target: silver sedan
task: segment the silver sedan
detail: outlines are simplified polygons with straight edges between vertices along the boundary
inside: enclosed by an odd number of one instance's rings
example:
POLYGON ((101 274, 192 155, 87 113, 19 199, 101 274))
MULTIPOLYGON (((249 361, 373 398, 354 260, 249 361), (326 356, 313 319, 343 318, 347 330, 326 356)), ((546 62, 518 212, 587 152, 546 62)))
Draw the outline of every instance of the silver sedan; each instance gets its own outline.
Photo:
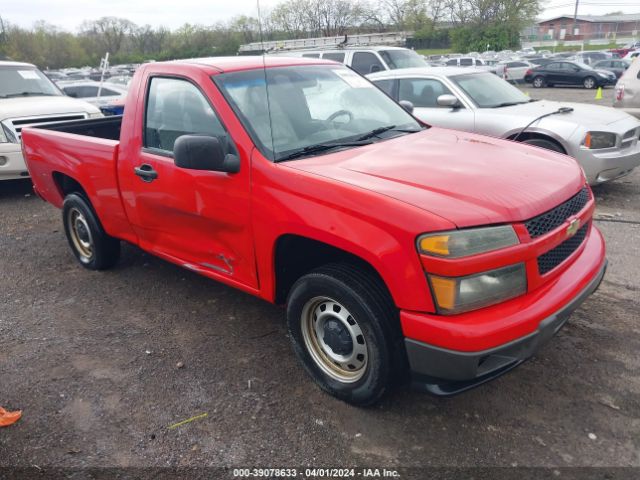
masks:
POLYGON ((613 108, 583 104, 542 100, 532 100, 518 89, 493 74, 472 69, 448 68, 444 67, 395 70, 372 74, 367 77, 397 101, 410 102, 414 107, 414 115, 430 125, 484 134, 517 141, 567 154, 575 158, 582 167, 588 180, 592 185, 612 180, 628 174, 640 164, 640 120, 613 108))

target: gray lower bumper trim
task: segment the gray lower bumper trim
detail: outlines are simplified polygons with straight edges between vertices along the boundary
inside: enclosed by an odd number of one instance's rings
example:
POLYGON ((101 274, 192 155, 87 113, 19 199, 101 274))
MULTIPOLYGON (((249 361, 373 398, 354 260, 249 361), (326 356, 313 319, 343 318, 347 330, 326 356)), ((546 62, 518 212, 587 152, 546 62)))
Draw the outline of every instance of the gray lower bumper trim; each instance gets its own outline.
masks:
POLYGON ((606 259, 602 268, 586 287, 569 303, 552 315, 541 321, 537 330, 531 334, 508 343, 491 349, 475 352, 465 352, 449 350, 410 339, 405 339, 405 345, 412 373, 414 387, 439 395, 452 395, 476 386, 497 377, 531 357, 560 330, 574 310, 590 296, 599 286, 604 276, 607 264, 606 259))

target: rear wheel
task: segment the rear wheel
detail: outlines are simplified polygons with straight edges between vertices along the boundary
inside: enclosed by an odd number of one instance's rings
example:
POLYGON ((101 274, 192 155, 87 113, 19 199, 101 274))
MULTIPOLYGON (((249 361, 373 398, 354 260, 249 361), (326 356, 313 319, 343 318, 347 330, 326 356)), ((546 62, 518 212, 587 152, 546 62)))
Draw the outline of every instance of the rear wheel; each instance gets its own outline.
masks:
POLYGON ((534 88, 541 88, 545 86, 545 81, 544 77, 540 76, 536 76, 533 80, 533 84, 534 88))
POLYGON ((102 270, 110 268, 117 263, 120 253, 120 241, 106 234, 90 204, 81 194, 73 193, 66 196, 63 205, 63 223, 66 236, 72 251, 82 266, 91 270, 102 270))
POLYGON ((397 372, 406 372, 404 347, 400 331, 397 311, 387 291, 375 275, 347 264, 332 264, 320 268, 300 278, 291 289, 287 304, 287 318, 290 336, 295 351, 305 369, 322 389, 341 400, 357 405, 364 406, 373 404, 387 391, 394 379, 398 378, 397 372))
POLYGON ((584 88, 589 89, 597 88, 595 87, 597 86, 595 78, 591 77, 586 77, 583 82, 584 88))
POLYGON ((560 146, 553 142, 545 139, 533 138, 522 141, 522 143, 536 146, 557 152, 561 153, 565 153, 560 146))

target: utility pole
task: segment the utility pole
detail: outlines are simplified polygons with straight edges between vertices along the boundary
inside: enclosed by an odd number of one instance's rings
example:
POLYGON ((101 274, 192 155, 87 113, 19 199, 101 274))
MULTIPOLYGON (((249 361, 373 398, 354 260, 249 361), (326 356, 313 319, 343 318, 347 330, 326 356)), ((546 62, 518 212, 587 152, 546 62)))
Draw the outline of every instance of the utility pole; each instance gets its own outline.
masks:
POLYGON ((572 36, 575 36, 576 27, 577 21, 577 17, 579 2, 579 0, 577 0, 575 1, 574 20, 573 18, 572 36))

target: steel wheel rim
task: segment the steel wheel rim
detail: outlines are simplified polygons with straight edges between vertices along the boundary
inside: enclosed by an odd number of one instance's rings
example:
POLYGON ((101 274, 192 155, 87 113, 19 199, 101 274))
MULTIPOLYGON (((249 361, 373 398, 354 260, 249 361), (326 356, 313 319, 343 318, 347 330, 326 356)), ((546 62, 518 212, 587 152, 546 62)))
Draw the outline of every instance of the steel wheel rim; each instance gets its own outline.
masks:
POLYGON ((361 379, 365 373, 368 365, 368 349, 364 335, 356 320, 344 305, 328 297, 315 297, 307 302, 303 308, 301 321, 302 331, 305 346, 315 364, 326 374, 333 379, 345 383, 352 383, 361 379), (330 331, 340 331, 343 342, 342 346, 346 349, 346 341, 347 334, 351 342, 351 351, 345 353, 339 350, 335 351, 336 347, 335 342, 332 349, 331 341, 326 341, 330 331))
POLYGON ((84 215, 77 208, 71 208, 67 215, 67 220, 69 227, 70 236, 74 247, 80 256, 80 260, 84 263, 90 262, 93 257, 94 252, 93 245, 93 240, 88 223, 84 215))

